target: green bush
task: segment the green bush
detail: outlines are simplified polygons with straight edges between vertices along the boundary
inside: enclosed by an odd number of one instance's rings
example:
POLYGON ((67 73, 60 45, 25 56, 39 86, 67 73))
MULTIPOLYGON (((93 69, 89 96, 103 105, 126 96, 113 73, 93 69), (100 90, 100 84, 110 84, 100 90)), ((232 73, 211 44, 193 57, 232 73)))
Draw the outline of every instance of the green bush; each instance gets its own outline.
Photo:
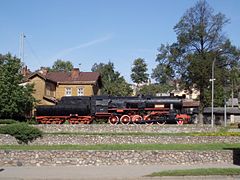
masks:
POLYGON ((0 119, 0 124, 13 124, 18 122, 18 121, 11 119, 0 119))
POLYGON ((39 124, 36 120, 35 117, 31 117, 33 118, 27 119, 27 123, 30 124, 34 125, 39 124))
POLYGON ((40 137, 42 137, 43 132, 39 130, 39 129, 32 126, 30 126, 26 123, 17 123, 13 124, 10 124, 3 126, 0 127, 0 134, 8 134, 16 138, 20 144, 24 143, 27 144, 40 137))

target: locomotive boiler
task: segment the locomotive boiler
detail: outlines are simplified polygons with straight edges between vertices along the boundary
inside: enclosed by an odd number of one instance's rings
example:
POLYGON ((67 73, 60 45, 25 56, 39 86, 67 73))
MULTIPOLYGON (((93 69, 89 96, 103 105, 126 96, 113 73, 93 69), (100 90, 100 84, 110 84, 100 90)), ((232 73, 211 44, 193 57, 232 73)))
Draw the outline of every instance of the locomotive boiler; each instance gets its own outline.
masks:
POLYGON ((53 106, 36 106, 36 120, 41 123, 46 124, 59 124, 63 123, 67 121, 71 124, 79 124, 77 123, 90 124, 95 119, 107 119, 110 124, 130 124, 128 123, 140 124, 145 123, 149 124, 158 123, 156 124, 174 123, 181 124, 190 122, 191 117, 188 113, 183 113, 184 109, 183 102, 186 96, 175 96, 172 95, 168 96, 133 96, 126 97, 118 96, 95 96, 89 97, 85 96, 69 97, 63 97, 57 105, 53 106))

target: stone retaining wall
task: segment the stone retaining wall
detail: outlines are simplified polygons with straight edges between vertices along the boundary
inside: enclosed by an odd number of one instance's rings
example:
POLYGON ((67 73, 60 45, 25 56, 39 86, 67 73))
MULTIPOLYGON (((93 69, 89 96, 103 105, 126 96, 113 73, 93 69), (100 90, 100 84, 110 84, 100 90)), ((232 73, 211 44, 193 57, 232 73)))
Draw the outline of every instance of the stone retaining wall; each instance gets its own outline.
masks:
MULTIPOLYGON (((215 143, 235 143, 240 142, 240 136, 112 136, 94 135, 96 136, 90 135, 44 135, 43 138, 39 138, 32 142, 31 145, 48 145, 71 144, 88 145, 101 144, 194 144, 215 143)), ((0 135, 0 145, 16 145, 18 144, 15 138, 9 135, 0 135)))
MULTIPOLYGON (((193 164, 216 163, 239 163, 240 155, 239 150, 209 151, 144 151, 85 151, 75 150, 62 151, 58 150, 50 151, 28 151, 0 150, 0 166, 67 166, 71 165, 82 166, 88 166, 92 165, 96 166, 101 165, 150 165, 193 164)), ((237 136, 228 137, 214 136, 209 137, 199 136, 147 136, 143 135, 139 136, 129 136, 79 135, 55 135, 45 134, 43 138, 35 141, 31 144, 43 144, 47 145, 58 144, 121 144, 133 144, 137 143, 148 144, 152 143, 165 144, 170 144, 179 143, 183 144, 204 143, 212 143, 216 142, 221 143, 234 143, 239 142, 240 138, 237 136)), ((91 125, 35 125, 44 132, 114 132, 151 132, 166 133, 197 132, 208 132, 217 131, 219 128, 212 128, 208 126, 203 126, 199 127, 194 125, 181 126, 171 125, 161 126, 155 125, 151 126, 143 125, 131 125, 127 126, 121 125, 114 126, 108 125, 91 125)), ((17 141, 12 137, 8 135, 0 135, 0 144, 17 144, 17 141)))
POLYGON ((239 157, 236 161, 236 152, 234 155, 234 151, 230 150, 220 151, 77 151, 35 151, 6 151, 0 150, 0 166, 66 166, 72 165, 77 166, 87 166, 94 165, 92 166, 107 165, 169 165, 188 164, 221 163, 228 163, 239 162, 239 157))
POLYGON ((145 124, 140 125, 136 125, 132 124, 128 125, 123 125, 119 124, 117 125, 103 124, 99 124, 81 125, 83 124, 75 125, 71 125, 65 124, 57 125, 51 124, 53 125, 35 125, 35 128, 36 127, 43 131, 48 133, 53 132, 91 132, 95 133, 108 132, 143 132, 170 133, 181 133, 186 132, 184 133, 193 132, 214 132, 220 129, 217 127, 211 128, 211 125, 185 125, 179 126, 175 124, 171 125, 167 124, 162 126, 158 125, 143 125, 145 124))

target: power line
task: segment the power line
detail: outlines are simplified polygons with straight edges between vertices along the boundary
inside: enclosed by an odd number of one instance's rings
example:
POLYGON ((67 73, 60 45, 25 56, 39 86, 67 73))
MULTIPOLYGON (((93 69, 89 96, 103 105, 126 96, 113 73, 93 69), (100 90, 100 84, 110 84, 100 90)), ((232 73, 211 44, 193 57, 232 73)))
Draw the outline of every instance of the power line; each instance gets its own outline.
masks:
POLYGON ((33 48, 29 40, 27 39, 26 38, 26 43, 29 48, 30 51, 32 55, 39 65, 41 66, 41 61, 39 57, 33 48))

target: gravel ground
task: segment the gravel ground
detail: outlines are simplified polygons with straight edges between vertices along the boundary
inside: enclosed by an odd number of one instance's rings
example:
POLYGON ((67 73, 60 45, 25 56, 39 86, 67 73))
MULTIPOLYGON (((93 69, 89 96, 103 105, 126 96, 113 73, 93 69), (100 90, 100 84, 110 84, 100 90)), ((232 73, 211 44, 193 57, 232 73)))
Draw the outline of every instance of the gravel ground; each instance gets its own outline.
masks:
POLYGON ((154 179, 217 179, 227 179, 231 180, 240 179, 240 176, 216 176, 186 177, 157 177, 153 178, 143 177, 152 173, 166 170, 181 169, 204 168, 208 168, 213 167, 218 168, 222 167, 223 168, 240 168, 240 167, 232 164, 205 164, 203 165, 192 166, 183 165, 179 166, 173 165, 162 166, 156 165, 141 166, 143 165, 131 166, 114 166, 76 167, 77 166, 72 167, 68 166, 69 167, 56 167, 50 166, 52 167, 5 167, 0 169, 0 179, 3 180, 44 180, 83 180, 87 179, 96 180, 111 180, 109 179, 123 180, 130 179, 128 180, 137 179, 143 180, 154 179))

